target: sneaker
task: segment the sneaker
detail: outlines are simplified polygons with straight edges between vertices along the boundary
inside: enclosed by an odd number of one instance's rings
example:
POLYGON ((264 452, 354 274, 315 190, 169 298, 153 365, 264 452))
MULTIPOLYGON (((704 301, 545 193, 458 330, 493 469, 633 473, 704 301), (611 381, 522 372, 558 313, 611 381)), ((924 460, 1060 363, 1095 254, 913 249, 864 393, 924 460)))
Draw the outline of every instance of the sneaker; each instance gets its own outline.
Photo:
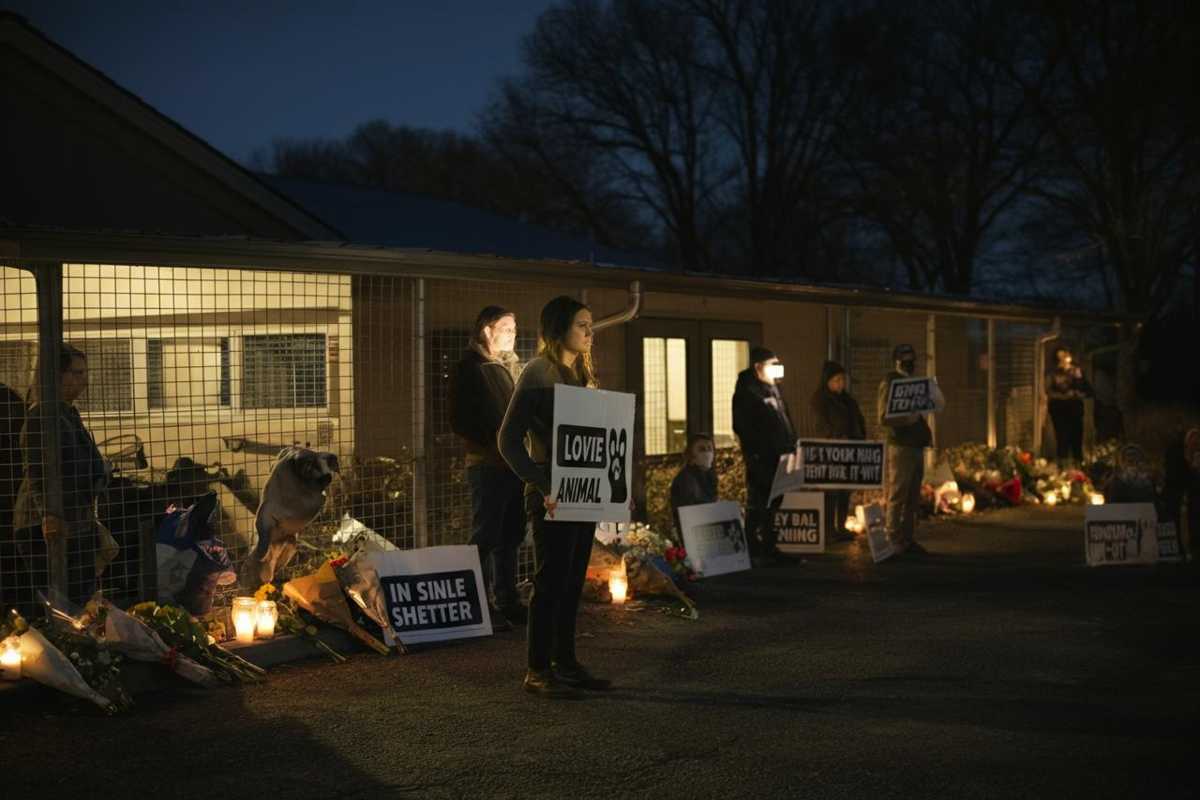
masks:
POLYGON ((579 689, 595 691, 605 691, 613 688, 610 680, 594 676, 581 664, 575 662, 568 665, 555 663, 553 671, 558 680, 567 686, 579 689))
POLYGON ((528 669, 523 682, 523 689, 529 693, 552 699, 569 699, 579 697, 578 692, 558 680, 552 670, 540 670, 528 669))

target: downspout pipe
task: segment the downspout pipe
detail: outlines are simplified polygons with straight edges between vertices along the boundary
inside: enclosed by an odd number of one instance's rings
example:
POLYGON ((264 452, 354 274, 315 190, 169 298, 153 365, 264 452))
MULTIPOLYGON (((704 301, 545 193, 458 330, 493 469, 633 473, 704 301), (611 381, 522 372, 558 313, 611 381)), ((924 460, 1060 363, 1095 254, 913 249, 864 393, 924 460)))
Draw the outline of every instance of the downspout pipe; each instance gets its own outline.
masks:
POLYGON ((643 296, 642 287, 640 281, 632 281, 629 287, 629 297, 626 308, 622 311, 594 321, 592 327, 594 332, 635 320, 640 314, 643 296))
POLYGON ((1040 456, 1042 452, 1044 421, 1043 404, 1045 388, 1044 384, 1045 376, 1045 344, 1050 341, 1061 336, 1061 317, 1054 317, 1050 330, 1038 337, 1036 341, 1034 388, 1033 408, 1034 412, 1034 453, 1040 456))

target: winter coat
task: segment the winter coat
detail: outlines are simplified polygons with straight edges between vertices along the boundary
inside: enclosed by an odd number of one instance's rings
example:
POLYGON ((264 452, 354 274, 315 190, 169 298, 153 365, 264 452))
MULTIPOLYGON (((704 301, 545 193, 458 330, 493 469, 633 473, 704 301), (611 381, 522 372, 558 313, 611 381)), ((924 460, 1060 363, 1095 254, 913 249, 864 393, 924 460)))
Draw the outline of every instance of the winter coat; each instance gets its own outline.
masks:
POLYGON ((760 381, 752 367, 741 372, 738 377, 732 403, 733 426, 740 443, 748 469, 768 469, 773 473, 780 455, 794 450, 796 438, 786 403, 777 387, 760 381))
POLYGON ((678 512, 679 507, 712 503, 717 501, 717 476, 715 470, 702 468, 695 464, 687 464, 677 474, 670 485, 670 497, 672 512, 677 530, 682 533, 678 512))
POLYGON ((1049 401, 1080 401, 1084 398, 1094 396, 1094 391, 1086 379, 1082 377, 1082 371, 1073 366, 1069 371, 1058 368, 1053 368, 1046 373, 1046 394, 1049 401))
POLYGON ((811 407, 816 423, 816 432, 818 436, 831 439, 863 440, 866 435, 865 419, 856 400, 846 391, 838 393, 831 392, 828 388, 829 379, 844 371, 837 362, 825 362, 819 387, 814 393, 811 400, 811 407))
POLYGON ((498 451, 497 435, 515 388, 515 354, 503 360, 491 358, 475 346, 466 350, 452 373, 449 387, 450 427, 463 441, 467 450, 466 465, 489 464, 495 466, 507 466, 498 451))
POLYGON ((21 436, 21 445, 24 458, 24 471, 14 511, 13 527, 17 530, 41 526, 43 517, 49 514, 61 518, 73 529, 90 523, 94 515, 94 501, 106 487, 107 477, 104 461, 91 435, 87 430, 78 411, 73 405, 60 402, 57 417, 60 441, 62 488, 61 503, 47 504, 44 481, 41 405, 37 403, 29 409, 21 436))

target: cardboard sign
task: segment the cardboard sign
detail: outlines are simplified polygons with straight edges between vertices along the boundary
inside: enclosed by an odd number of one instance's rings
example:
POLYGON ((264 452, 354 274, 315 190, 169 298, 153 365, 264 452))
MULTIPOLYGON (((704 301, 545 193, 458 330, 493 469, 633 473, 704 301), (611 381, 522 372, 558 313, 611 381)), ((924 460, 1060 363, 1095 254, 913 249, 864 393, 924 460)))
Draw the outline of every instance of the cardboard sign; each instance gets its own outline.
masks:
POLYGON ((636 400, 634 395, 558 384, 554 388, 554 424, 551 463, 552 496, 559 501, 554 521, 629 522, 630 476, 633 459, 633 435, 636 400))
POLYGON ((895 378, 889 385, 885 417, 901 416, 916 413, 927 413, 936 411, 935 392, 934 385, 937 379, 930 377, 895 378))
POLYGON ((1157 528, 1158 560, 1162 562, 1175 563, 1182 561, 1182 557, 1176 524, 1172 522, 1159 522, 1157 528))
POLYGON ((895 555, 895 548, 887 533, 883 508, 878 504, 872 504, 867 506, 859 506, 856 511, 861 530, 866 532, 867 537, 873 561, 879 563, 895 555))
POLYGON ((685 549, 695 570, 706 577, 749 569, 751 565, 741 509, 735 502, 719 502, 706 504, 678 507, 685 549))
POLYGON ((800 456, 798 452, 792 452, 780 456, 775 475, 773 479, 770 495, 768 499, 768 506, 777 498, 781 497, 789 492, 800 491, 803 487, 803 475, 800 469, 800 456))
POLYGON ((883 489, 885 455, 885 442, 845 440, 802 439, 798 442, 799 468, 802 485, 807 488, 836 489, 883 489))
POLYGON ((1085 551, 1086 561, 1089 566, 1098 566, 1118 564, 1151 564, 1158 560, 1159 554, 1157 540, 1157 515, 1153 504, 1148 503, 1087 506, 1085 520, 1085 551))
POLYGON ((390 627, 384 628, 385 644, 393 647, 398 641, 409 644, 491 635, 492 630, 477 548, 471 545, 458 545, 409 550, 377 551, 364 556, 377 573, 390 627))
POLYGON ((785 494, 779 508, 774 511, 773 518, 777 546, 780 552, 790 554, 824 553, 825 549, 824 515, 825 511, 824 494, 820 492, 794 492, 785 494))

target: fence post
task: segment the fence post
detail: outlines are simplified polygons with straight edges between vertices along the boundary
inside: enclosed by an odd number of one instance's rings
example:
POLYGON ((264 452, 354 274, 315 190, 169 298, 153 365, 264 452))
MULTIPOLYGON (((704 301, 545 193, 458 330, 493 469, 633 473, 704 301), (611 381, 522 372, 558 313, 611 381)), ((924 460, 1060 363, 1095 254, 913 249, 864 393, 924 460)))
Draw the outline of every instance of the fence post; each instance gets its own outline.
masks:
MULTIPOLYGON (((936 378, 937 369, 936 346, 936 315, 928 314, 926 324, 926 375, 936 378)), ((926 452, 926 468, 931 469, 937 463, 938 440, 937 414, 929 414, 927 418, 932 436, 931 446, 926 452)))
POLYGON ((414 306, 414 324, 413 361, 414 367, 412 433, 413 459, 413 518, 415 543, 418 548, 428 547, 430 543, 428 532, 426 458, 426 359, 425 334, 425 278, 418 278, 415 285, 414 306))
POLYGON ((997 361, 995 347, 995 322, 994 318, 988 318, 986 324, 987 350, 987 378, 986 391, 987 413, 987 446, 994 449, 998 446, 996 404, 996 365, 997 361))
MULTIPOLYGON (((37 382, 42 435, 41 439, 43 474, 43 508, 63 508, 61 446, 58 407, 61 400, 60 390, 59 353, 63 337, 62 281, 63 269, 61 264, 40 264, 32 268, 35 277, 37 292, 39 352, 37 382)), ((47 546, 49 586, 65 595, 67 590, 67 539, 70 531, 65 531, 47 546)))

